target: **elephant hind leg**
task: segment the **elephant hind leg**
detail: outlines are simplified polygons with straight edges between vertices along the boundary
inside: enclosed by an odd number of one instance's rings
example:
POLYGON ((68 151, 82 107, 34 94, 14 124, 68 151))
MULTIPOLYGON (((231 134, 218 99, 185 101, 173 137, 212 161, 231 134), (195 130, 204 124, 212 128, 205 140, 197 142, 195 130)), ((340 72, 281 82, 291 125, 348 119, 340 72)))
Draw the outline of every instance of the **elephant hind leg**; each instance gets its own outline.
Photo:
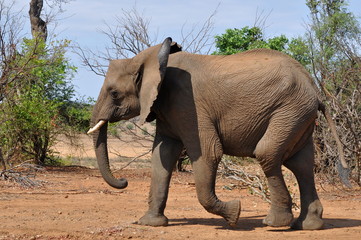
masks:
MULTIPOLYGON (((270 212, 264 220, 264 224, 271 226, 289 226, 293 220, 292 207, 292 200, 291 198, 283 177, 281 167, 284 162, 287 161, 289 167, 298 173, 299 169, 304 162, 291 160, 296 158, 294 153, 299 151, 298 156, 301 156, 304 151, 309 151, 304 147, 308 140, 312 135, 313 130, 315 113, 310 111, 309 116, 307 121, 298 119, 298 114, 294 113, 293 115, 288 114, 287 116, 283 114, 274 117, 265 133, 257 145, 254 154, 259 161, 267 178, 271 197, 271 205, 270 212)), ((314 185, 312 172, 313 162, 313 155, 307 158, 312 160, 309 164, 311 167, 311 171, 306 178, 313 180, 309 183, 314 185)), ((300 171, 302 176, 304 171, 300 171)), ((306 114, 303 118, 307 118, 306 114)))
POLYGON ((282 158, 284 154, 284 146, 286 141, 283 136, 280 136, 278 131, 273 131, 271 127, 264 135, 257 145, 254 154, 259 162, 267 178, 269 191, 270 191, 271 205, 269 212, 265 219, 263 220, 263 224, 274 227, 289 226, 293 220, 292 207, 292 200, 284 180, 281 168, 282 164, 282 158))
POLYGON ((276 166, 270 171, 265 171, 265 175, 266 175, 270 192, 271 202, 271 206, 269 212, 266 217, 263 221, 263 224, 274 227, 289 226, 293 220, 292 207, 292 200, 291 198, 283 177, 281 167, 276 166))
POLYGON ((297 179, 299 186, 301 198, 301 212, 297 220, 293 223, 291 227, 295 229, 303 229, 312 230, 321 229, 323 226, 323 222, 322 218, 323 208, 317 194, 315 186, 313 169, 314 167, 314 149, 312 137, 309 138, 304 148, 303 148, 289 159, 283 164, 294 173, 297 179))

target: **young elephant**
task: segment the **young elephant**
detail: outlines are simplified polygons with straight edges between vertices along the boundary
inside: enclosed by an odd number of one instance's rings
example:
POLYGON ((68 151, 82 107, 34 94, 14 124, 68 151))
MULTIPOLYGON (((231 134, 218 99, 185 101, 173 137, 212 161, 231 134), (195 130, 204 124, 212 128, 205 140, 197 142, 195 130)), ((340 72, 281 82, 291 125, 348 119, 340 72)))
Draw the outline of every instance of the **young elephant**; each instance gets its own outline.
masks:
POLYGON ((230 225, 235 225, 239 217, 241 203, 237 200, 226 202, 219 200, 215 193, 215 181, 217 168, 223 154, 243 157, 247 156, 257 158, 268 180, 272 203, 269 213, 263 222, 270 226, 289 226, 293 218, 291 207, 291 199, 281 172, 281 165, 287 166, 295 175, 299 184, 301 196, 301 213, 297 220, 293 222, 292 229, 319 229, 323 226, 322 213, 323 209, 316 192, 313 173, 314 161, 314 152, 312 135, 318 110, 325 110, 317 95, 313 82, 306 70, 298 62, 283 54, 273 50, 259 49, 228 56, 205 56, 181 52, 181 48, 168 37, 162 44, 150 48, 129 59, 111 61, 102 89, 93 111, 92 122, 93 127, 89 131, 93 136, 96 154, 101 173, 106 182, 116 188, 124 188, 128 185, 126 179, 116 179, 110 171, 107 148, 107 123, 140 116, 140 122, 156 120, 156 134, 153 147, 152 160, 152 174, 149 198, 149 209, 139 221, 140 224, 155 226, 168 225, 168 220, 164 213, 172 171, 183 148, 185 147, 193 168, 197 194, 199 201, 207 211, 224 217, 230 225))

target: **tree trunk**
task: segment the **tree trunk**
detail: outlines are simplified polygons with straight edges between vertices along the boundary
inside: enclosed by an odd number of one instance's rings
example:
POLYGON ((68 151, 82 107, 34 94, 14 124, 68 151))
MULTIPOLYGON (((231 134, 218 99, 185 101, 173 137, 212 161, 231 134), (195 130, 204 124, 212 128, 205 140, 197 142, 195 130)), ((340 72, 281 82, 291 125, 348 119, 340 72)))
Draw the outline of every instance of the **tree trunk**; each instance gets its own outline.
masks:
POLYGON ((47 29, 46 22, 40 17, 42 8, 43 6, 43 0, 31 0, 30 2, 29 17, 30 15, 31 30, 33 38, 37 38, 38 37, 42 38, 45 42, 47 39, 47 29))
POLYGON ((7 169, 6 166, 5 159, 3 157, 1 146, 0 147, 0 162, 3 168, 3 172, 4 171, 7 169))

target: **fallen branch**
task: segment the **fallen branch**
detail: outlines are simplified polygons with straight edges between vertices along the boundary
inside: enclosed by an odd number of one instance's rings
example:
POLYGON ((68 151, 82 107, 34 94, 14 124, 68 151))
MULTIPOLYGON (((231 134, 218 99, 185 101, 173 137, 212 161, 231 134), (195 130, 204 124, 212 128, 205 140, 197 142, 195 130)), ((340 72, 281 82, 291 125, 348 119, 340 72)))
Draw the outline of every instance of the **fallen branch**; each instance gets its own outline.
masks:
POLYGON ((2 179, 6 181, 15 182, 21 186, 21 187, 28 188, 32 188, 42 186, 42 181, 29 179, 31 178, 35 178, 35 176, 34 172, 37 171, 43 171, 43 168, 37 165, 27 163, 30 161, 26 161, 9 169, 5 169, 0 172, 0 179, 2 179), (18 170, 22 168, 27 168, 27 170, 25 171, 18 170))
POLYGON ((234 164, 229 161, 222 161, 223 170, 219 171, 224 177, 235 180, 240 182, 247 187, 248 187, 252 194, 258 195, 259 196, 265 201, 269 203, 271 203, 270 197, 270 193, 266 183, 264 179, 257 175, 247 173, 243 170, 232 167, 234 164))
MULTIPOLYGON (((270 192, 267 183, 266 178, 261 176, 257 174, 251 174, 244 171, 238 168, 236 164, 229 160, 221 160, 222 168, 218 172, 224 177, 235 180, 239 182, 244 186, 248 188, 252 194, 260 196, 265 202, 271 203, 270 192)), ((299 209, 301 207, 297 203, 293 201, 292 206, 295 210, 299 209)), ((289 189, 291 195, 294 200, 295 198, 294 193, 289 189)))

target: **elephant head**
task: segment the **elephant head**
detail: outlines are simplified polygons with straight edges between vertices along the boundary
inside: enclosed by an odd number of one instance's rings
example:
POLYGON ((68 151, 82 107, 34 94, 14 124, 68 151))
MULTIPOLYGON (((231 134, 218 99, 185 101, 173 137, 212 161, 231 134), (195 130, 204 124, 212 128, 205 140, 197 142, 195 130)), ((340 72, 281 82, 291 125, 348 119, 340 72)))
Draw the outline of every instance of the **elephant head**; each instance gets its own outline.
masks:
POLYGON ((123 178, 119 179, 115 178, 110 170, 109 164, 107 144, 107 128, 108 122, 114 122, 122 120, 126 120, 140 115, 140 122, 152 121, 151 114, 151 107, 156 99, 166 72, 169 54, 181 51, 181 47, 172 42, 172 38, 167 38, 162 44, 146 49, 131 59, 113 60, 111 61, 101 90, 97 101, 93 111, 91 122, 92 127, 87 134, 93 133, 93 140, 99 169, 104 179, 110 186, 121 189, 127 187, 127 180, 123 178))

